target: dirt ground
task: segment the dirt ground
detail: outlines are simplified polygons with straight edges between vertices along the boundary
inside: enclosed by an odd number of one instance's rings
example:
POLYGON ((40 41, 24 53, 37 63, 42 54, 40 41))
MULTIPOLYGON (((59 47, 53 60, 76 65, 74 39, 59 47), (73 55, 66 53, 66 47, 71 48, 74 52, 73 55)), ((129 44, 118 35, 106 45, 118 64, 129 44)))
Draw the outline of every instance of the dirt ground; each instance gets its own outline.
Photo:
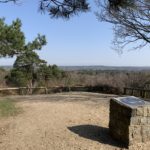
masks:
MULTIPOLYGON (((47 95, 20 96, 10 96, 8 97, 17 101, 17 105, 23 108, 23 113, 22 113, 15 117, 4 118, 0 118, 0 150, 116 150, 125 149, 121 144, 113 140, 109 135, 108 129, 109 111, 109 101, 111 97, 115 97, 114 95, 98 94, 94 93, 78 92, 72 92, 68 93, 63 93, 47 95)), ((140 146, 137 150, 141 149, 140 146)))

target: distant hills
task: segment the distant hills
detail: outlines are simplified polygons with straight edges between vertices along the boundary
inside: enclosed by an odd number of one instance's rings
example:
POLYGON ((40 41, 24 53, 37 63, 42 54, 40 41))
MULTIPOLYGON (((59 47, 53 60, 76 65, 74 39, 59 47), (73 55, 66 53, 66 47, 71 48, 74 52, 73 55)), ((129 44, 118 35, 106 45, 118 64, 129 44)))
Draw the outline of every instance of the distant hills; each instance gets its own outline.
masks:
POLYGON ((60 68, 66 71, 73 71, 88 70, 111 70, 126 71, 150 71, 150 67, 143 67, 145 66, 141 67, 136 66, 138 67, 136 67, 132 66, 134 67, 128 66, 59 66, 60 68))
MULTIPOLYGON (((144 66, 139 66, 141 67, 137 66, 100 66, 94 65, 96 66, 92 65, 94 66, 59 66, 59 68, 63 69, 61 70, 70 71, 74 71, 89 70, 111 70, 126 71, 150 71, 150 67, 144 66)), ((0 68, 5 68, 3 69, 9 70, 13 67, 11 66, 0 66, 0 68)))

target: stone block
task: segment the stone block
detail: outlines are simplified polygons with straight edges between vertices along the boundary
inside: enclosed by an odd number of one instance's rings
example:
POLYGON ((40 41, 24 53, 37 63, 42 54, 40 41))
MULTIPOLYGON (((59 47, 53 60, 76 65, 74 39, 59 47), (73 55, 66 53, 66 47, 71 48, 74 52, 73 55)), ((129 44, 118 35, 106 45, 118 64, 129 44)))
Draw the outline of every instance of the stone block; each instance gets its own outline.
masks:
POLYGON ((141 127, 142 143, 143 141, 144 143, 150 141, 150 126, 149 125, 145 125, 141 127))
POLYGON ((144 116, 144 108, 143 107, 139 107, 135 110, 137 111, 136 114, 138 116, 144 116))
MULTIPOLYGON (((143 102, 143 101, 138 100, 139 104, 140 105, 132 105, 132 102, 134 102, 133 98, 132 96, 132 100, 131 104, 130 106, 129 98, 127 99, 129 103, 122 103, 121 98, 112 99, 110 102, 110 115, 109 120, 110 118, 109 125, 109 130, 112 136, 113 137, 118 140, 123 142, 124 143, 128 146, 135 145, 133 144, 141 143, 150 142, 150 102, 148 105, 148 102, 144 103, 143 102)), ((137 98, 135 98, 136 100, 137 102, 137 98)))
POLYGON ((147 117, 141 117, 140 121, 140 125, 147 125, 147 117))
POLYGON ((134 107, 131 112, 131 116, 133 117, 138 115, 137 114, 136 115, 137 111, 134 107))
POLYGON ((144 112, 144 117, 147 117, 148 115, 148 107, 146 105, 144 108, 143 106, 144 112))
POLYGON ((141 117, 132 117, 130 121, 130 125, 140 125, 141 121, 141 117))
POLYGON ((141 130, 141 126, 135 126, 137 125, 133 126, 130 126, 129 129, 129 143, 130 141, 129 145, 131 145, 137 143, 141 143, 142 141, 141 130))
POLYGON ((148 125, 148 118, 147 117, 137 116, 136 117, 132 117, 130 123, 130 125, 148 125))
POLYGON ((150 107, 147 107, 147 116, 150 117, 150 107))

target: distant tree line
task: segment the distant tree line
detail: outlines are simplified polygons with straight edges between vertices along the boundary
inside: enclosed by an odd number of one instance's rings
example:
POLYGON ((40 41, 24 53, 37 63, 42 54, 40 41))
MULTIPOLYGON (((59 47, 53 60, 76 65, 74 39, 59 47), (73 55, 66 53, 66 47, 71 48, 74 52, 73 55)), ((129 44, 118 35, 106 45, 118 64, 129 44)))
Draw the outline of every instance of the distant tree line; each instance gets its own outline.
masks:
POLYGON ((122 94, 124 87, 140 88, 144 89, 145 85, 149 84, 150 86, 150 71, 122 71, 112 70, 114 71, 108 70, 99 70, 93 71, 95 70, 84 71, 86 70, 80 71, 65 71, 61 70, 55 65, 44 65, 37 67, 34 71, 32 75, 31 72, 27 73, 26 70, 22 70, 14 68, 12 70, 8 71, 4 70, 5 69, 0 69, 0 87, 19 87, 26 86, 30 89, 31 86, 34 87, 41 87, 41 86, 49 88, 54 87, 68 87, 68 88, 80 86, 84 87, 88 87, 88 90, 92 92, 102 92, 107 93, 122 94), (29 84, 31 84, 32 81, 32 85, 29 84))

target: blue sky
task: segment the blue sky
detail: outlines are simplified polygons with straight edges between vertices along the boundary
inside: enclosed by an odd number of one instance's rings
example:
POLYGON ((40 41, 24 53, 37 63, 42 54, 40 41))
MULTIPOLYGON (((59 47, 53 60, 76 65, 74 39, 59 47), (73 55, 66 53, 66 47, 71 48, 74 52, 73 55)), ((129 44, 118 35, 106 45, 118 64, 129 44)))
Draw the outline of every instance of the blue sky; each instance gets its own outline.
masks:
MULTIPOLYGON (((102 23, 97 20, 94 14, 95 8, 93 10, 93 3, 90 13, 83 13, 78 16, 75 16, 68 21, 60 19, 52 19, 46 14, 42 14, 38 12, 38 8, 39 0, 22 0, 19 4, 15 5, 11 3, 12 4, 0 4, 0 17, 5 17, 8 24, 12 22, 15 18, 20 18, 23 24, 22 29, 26 36, 26 41, 31 41, 36 37, 38 33, 46 35, 48 44, 39 52, 40 57, 46 60, 49 64, 66 65, 96 65, 119 66, 150 66, 150 58, 149 60, 150 52, 149 47, 138 50, 128 52, 124 52, 122 55, 118 55, 111 47, 112 47, 111 41, 113 40, 113 34, 111 25, 107 23, 102 23)), ((12 65, 15 59, 15 58, 12 59, 0 58, 0 65, 12 65)))

